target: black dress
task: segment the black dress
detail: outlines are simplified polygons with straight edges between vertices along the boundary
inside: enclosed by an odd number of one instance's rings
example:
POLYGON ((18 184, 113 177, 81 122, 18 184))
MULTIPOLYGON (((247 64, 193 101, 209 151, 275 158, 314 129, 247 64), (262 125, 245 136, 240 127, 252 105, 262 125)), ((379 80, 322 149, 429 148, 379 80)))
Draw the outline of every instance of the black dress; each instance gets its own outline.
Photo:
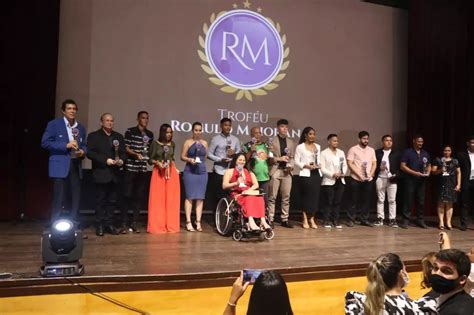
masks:
MULTIPOLYGON (((438 201, 443 202, 447 202, 452 203, 456 202, 457 198, 457 193, 455 190, 457 183, 456 175, 456 171, 459 167, 459 163, 458 160, 453 158, 453 159, 444 162, 446 168, 446 172, 441 173, 438 177, 439 177, 438 184, 438 201)), ((443 163, 440 158, 436 158, 435 164, 439 169, 443 169, 443 163)))

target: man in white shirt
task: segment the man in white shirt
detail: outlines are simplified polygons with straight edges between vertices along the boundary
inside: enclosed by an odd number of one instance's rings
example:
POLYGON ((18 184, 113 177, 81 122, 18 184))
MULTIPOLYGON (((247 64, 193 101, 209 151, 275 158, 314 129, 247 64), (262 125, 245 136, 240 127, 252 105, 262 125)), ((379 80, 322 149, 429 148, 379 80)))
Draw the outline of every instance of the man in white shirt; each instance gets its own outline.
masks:
POLYGON ((382 143, 383 147, 375 151, 377 161, 377 165, 375 174, 377 178, 376 182, 377 200, 377 218, 373 225, 378 226, 383 226, 385 217, 384 205, 385 203, 385 196, 387 195, 389 210, 389 218, 388 225, 397 229, 396 214, 397 177, 399 174, 400 154, 392 149, 393 145, 393 140, 391 135, 384 135, 382 138, 382 143))
POLYGON ((461 225, 460 229, 463 231, 466 231, 468 226, 468 218, 474 209, 474 135, 471 135, 467 140, 466 144, 467 150, 458 153, 457 156, 460 165, 461 173, 461 202, 462 204, 460 216, 461 225))
POLYGON ((326 201, 323 211, 324 215, 324 222, 323 224, 325 228, 330 228, 334 227, 339 229, 343 226, 339 223, 339 215, 341 202, 345 187, 345 182, 344 175, 347 171, 347 165, 345 155, 343 151, 337 148, 339 143, 337 134, 329 134, 327 138, 329 147, 321 152, 321 170, 323 174, 322 185, 321 189, 326 201))

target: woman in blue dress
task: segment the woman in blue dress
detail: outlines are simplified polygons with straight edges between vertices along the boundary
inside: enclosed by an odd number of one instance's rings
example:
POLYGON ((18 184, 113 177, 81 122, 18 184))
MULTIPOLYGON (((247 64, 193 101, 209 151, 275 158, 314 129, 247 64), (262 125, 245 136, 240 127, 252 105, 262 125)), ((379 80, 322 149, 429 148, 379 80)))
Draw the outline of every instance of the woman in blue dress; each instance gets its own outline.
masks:
POLYGON ((183 173, 183 179, 186 197, 185 202, 186 230, 193 233, 195 230, 191 220, 191 213, 194 199, 196 202, 196 230, 200 232, 202 231, 201 222, 203 203, 205 196, 208 178, 208 175, 205 162, 207 156, 208 144, 205 140, 201 139, 202 131, 202 125, 199 121, 192 124, 192 138, 185 141, 183 145, 181 156, 181 160, 187 163, 186 164, 183 173))

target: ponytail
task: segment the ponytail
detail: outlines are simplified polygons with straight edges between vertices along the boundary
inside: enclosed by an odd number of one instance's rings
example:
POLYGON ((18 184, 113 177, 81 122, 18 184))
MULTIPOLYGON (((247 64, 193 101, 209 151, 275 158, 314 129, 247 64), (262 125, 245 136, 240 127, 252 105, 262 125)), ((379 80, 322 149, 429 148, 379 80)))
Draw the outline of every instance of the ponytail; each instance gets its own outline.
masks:
POLYGON ((365 315, 379 315, 384 308, 384 301, 386 289, 386 286, 381 275, 379 270, 380 266, 377 266, 380 264, 378 260, 371 262, 367 270, 367 274, 368 284, 366 290, 366 300, 364 304, 365 315))

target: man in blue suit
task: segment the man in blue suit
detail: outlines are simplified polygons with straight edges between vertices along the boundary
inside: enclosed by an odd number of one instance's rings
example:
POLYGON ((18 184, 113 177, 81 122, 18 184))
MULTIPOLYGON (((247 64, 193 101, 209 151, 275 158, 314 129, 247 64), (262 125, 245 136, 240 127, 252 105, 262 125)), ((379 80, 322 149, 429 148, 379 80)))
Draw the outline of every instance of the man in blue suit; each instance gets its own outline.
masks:
POLYGON ((77 105, 73 99, 68 99, 62 102, 61 108, 63 117, 52 120, 48 124, 41 141, 42 148, 49 150, 50 154, 49 161, 49 177, 53 179, 53 198, 51 220, 53 222, 60 218, 62 210, 65 205, 67 189, 69 185, 71 196, 71 206, 68 219, 77 220, 81 190, 82 168, 81 163, 85 156, 86 152, 86 132, 84 126, 77 122, 76 117, 78 109, 77 105))

